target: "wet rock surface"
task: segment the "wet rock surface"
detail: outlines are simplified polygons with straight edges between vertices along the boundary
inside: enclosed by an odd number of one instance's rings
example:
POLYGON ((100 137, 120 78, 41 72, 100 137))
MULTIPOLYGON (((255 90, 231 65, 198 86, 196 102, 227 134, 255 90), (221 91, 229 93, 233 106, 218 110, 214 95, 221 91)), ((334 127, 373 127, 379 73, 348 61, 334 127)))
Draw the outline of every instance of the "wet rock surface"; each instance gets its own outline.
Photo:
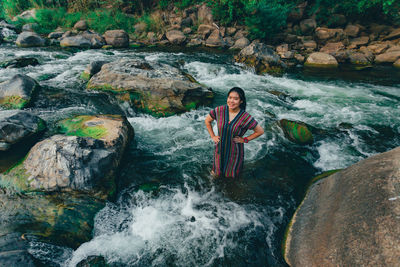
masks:
POLYGON ((121 60, 103 65, 100 72, 99 72, 91 78, 87 86, 88 90, 98 90, 112 93, 119 99, 130 103, 139 110, 157 116, 166 116, 186 111, 195 108, 200 105, 208 103, 212 100, 213 95, 212 91, 204 86, 198 83, 189 75, 184 74, 181 70, 165 64, 136 60, 121 60))
POLYGON ((25 111, 11 110, 7 110, 3 111, 0 111, 0 151, 5 151, 11 148, 12 145, 22 142, 27 139, 39 133, 45 129, 45 125, 44 121, 40 118, 30 113, 25 111))
POLYGON ((400 176, 400 147, 390 151, 373 156, 317 182, 310 187, 305 198, 293 217, 289 227, 285 245, 284 255, 287 263, 291 266, 396 266, 400 258, 400 250, 398 246, 398 238, 400 234, 400 226, 397 219, 400 215, 399 193, 398 189, 400 176))
POLYGON ((9 109, 20 109, 25 107, 29 105, 32 99, 38 90, 39 89, 39 85, 35 80, 30 77, 26 75, 20 74, 16 74, 18 75, 13 76, 10 80, 0 83, 0 106, 9 109))

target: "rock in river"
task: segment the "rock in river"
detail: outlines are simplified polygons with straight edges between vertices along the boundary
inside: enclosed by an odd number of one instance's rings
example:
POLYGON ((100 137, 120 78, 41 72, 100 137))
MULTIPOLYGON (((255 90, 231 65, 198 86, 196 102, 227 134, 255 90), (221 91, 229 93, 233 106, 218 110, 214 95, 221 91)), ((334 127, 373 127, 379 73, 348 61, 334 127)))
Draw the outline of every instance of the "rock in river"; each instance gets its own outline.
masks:
POLYGON ((88 90, 96 90, 108 92, 115 94, 120 101, 128 101, 139 110, 157 116, 167 116, 183 112, 197 107, 200 105, 207 104, 213 99, 213 92, 209 89, 195 81, 194 78, 178 69, 169 65, 160 63, 148 62, 142 60, 128 59, 114 62, 103 65, 100 72, 99 72, 91 78, 87 86, 88 90))
POLYGON ((287 120, 283 119, 279 121, 281 127, 284 132, 285 136, 291 141, 298 144, 309 144, 313 143, 313 136, 311 132, 305 123, 287 120))
POLYGON ((114 115, 99 115, 95 116, 80 116, 64 120, 59 123, 60 131, 66 134, 53 136, 38 143, 32 148, 23 162, 0 178, 13 186, 16 191, 30 191, 34 190, 47 191, 65 191, 76 190, 93 192, 102 197, 110 195, 115 187, 114 179, 125 148, 133 136, 133 129, 125 117, 114 115))
POLYGON ((26 32, 22 32, 18 37, 16 41, 16 44, 21 47, 38 47, 43 46, 46 44, 46 40, 41 37, 37 34, 33 32, 32 32, 24 31, 26 32))
POLYGON ((400 261, 400 249, 399 245, 400 227, 399 221, 400 213, 400 147, 390 151, 373 156, 314 183, 309 189, 306 196, 294 215, 288 229, 286 240, 284 244, 284 255, 287 263, 292 266, 398 266, 400 261))
POLYGON ((39 88, 39 84, 33 79, 26 75, 20 74, 16 74, 18 75, 13 76, 10 80, 0 83, 0 106, 7 109, 21 109, 29 105, 33 97, 39 88))
POLYGON ((0 151, 5 151, 9 149, 13 144, 19 143, 39 133, 45 129, 45 125, 44 121, 40 118, 30 113, 25 111, 15 110, 5 110, 0 112, 0 151))

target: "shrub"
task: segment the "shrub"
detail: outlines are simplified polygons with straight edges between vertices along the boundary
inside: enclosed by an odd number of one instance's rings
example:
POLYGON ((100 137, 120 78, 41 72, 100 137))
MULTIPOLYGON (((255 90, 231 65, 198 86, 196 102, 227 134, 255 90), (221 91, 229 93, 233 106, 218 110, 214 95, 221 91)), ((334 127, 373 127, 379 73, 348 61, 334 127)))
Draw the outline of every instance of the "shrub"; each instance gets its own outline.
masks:
POLYGON ((221 24, 226 25, 230 24, 234 22, 238 22, 239 24, 243 24, 246 16, 246 8, 249 3, 249 0, 207 0, 207 4, 212 8, 213 15, 216 20, 220 21, 221 24))
POLYGON ((282 1, 275 1, 261 0, 263 1, 256 2, 254 1, 247 6, 247 15, 245 19, 246 25, 248 26, 249 34, 250 38, 257 39, 257 38, 261 39, 270 38, 281 30, 286 24, 287 16, 290 10, 293 6, 282 1))
POLYGON ((129 33, 134 31, 134 27, 133 27, 136 22, 135 18, 126 14, 122 13, 121 11, 111 10, 98 10, 87 13, 84 17, 88 22, 90 28, 100 33, 103 33, 108 30, 118 29, 122 29, 129 33))

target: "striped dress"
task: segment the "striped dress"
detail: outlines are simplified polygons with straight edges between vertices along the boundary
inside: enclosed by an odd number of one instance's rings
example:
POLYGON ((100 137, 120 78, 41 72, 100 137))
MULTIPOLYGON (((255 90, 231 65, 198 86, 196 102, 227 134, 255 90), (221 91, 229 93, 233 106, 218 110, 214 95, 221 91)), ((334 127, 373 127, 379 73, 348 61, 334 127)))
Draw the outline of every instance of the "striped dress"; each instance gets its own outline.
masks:
POLYGON ((252 130, 257 126, 257 122, 250 114, 243 110, 242 109, 230 123, 229 120, 229 109, 227 105, 220 106, 210 111, 210 116, 217 121, 218 133, 220 137, 220 141, 215 148, 213 168, 214 173, 218 176, 231 177, 238 177, 243 168, 244 154, 244 143, 234 143, 233 138, 237 136, 242 137, 248 129, 252 130))

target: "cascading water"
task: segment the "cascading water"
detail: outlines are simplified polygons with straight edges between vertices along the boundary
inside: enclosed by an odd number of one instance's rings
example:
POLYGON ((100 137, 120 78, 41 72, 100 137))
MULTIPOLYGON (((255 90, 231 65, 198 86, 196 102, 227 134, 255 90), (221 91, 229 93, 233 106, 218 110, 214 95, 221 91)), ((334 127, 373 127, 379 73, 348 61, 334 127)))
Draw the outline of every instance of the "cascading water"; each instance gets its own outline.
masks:
MULTIPOLYGON (((134 128, 136 135, 125 156, 119 180, 119 194, 115 203, 110 203, 96 215, 93 239, 75 249, 32 241, 30 253, 51 266, 73 266, 90 255, 101 255, 109 264, 119 266, 286 266, 279 251, 284 230, 302 195, 309 179, 322 171, 347 167, 364 158, 400 145, 399 75, 395 72, 383 81, 376 79, 370 81, 362 77, 352 80, 308 75, 298 72, 281 77, 259 76, 233 63, 231 55, 200 52, 179 53, 131 50, 101 51, 95 50, 75 52, 46 49, 20 49, 10 46, 0 46, 0 61, 19 56, 34 56, 40 60, 41 65, 19 69, 0 69, 0 82, 17 73, 23 73, 39 80, 43 88, 31 111, 51 123, 75 114, 93 114, 104 113, 125 114, 134 128), (165 118, 158 118, 136 113, 130 108, 114 101, 104 94, 86 91, 79 75, 90 61, 98 60, 112 61, 127 57, 178 65, 200 82, 212 88, 216 95, 213 106, 225 104, 227 90, 235 85, 245 89, 248 102, 248 111, 265 128, 265 135, 247 144, 245 150, 245 170, 241 179, 234 181, 213 181, 209 173, 212 165, 213 145, 204 125, 204 119, 212 107, 203 107, 183 114, 165 118), (275 121, 283 118, 302 121, 316 128, 314 145, 302 146, 291 143, 285 137, 275 121), (287 93, 287 97, 281 98, 271 94, 272 90, 287 93)), ((46 135, 56 132, 52 127, 46 135)))

